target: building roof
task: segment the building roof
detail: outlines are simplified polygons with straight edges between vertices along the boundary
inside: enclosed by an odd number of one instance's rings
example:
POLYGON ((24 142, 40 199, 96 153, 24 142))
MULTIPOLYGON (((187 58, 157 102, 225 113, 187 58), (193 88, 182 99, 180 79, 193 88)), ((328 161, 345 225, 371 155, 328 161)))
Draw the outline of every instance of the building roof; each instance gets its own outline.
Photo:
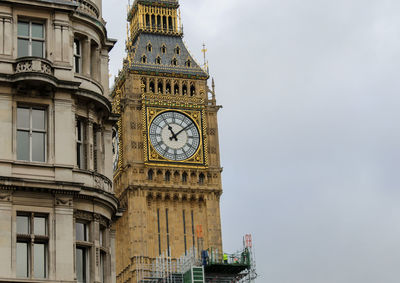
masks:
POLYGON ((131 62, 129 69, 137 71, 145 71, 165 73, 199 76, 208 78, 208 74, 199 66, 189 52, 180 36, 176 36, 141 33, 136 39, 133 44, 133 48, 131 52, 131 62), (146 62, 143 62, 143 57, 146 57, 146 62), (163 46, 165 46, 165 53, 163 53, 163 46), (172 63, 176 60, 176 65, 172 63), (151 46, 151 51, 149 50, 149 46, 151 46), (179 47, 179 55, 177 50, 179 47))

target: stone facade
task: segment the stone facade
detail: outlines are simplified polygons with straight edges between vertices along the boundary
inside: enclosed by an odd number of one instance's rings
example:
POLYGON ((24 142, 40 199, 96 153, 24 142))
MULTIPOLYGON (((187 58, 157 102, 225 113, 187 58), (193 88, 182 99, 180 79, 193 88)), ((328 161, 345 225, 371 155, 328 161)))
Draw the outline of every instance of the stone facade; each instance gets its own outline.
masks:
POLYGON ((145 266, 151 263, 163 253, 175 259, 192 250, 208 250, 222 254, 222 243, 219 201, 222 193, 217 113, 220 108, 216 103, 213 82, 211 89, 207 86, 208 73, 193 60, 182 39, 183 35, 178 16, 178 1, 149 1, 135 0, 128 14, 130 34, 127 43, 128 56, 124 62, 124 68, 117 78, 113 95, 114 111, 122 116, 115 131, 114 184, 116 194, 119 199, 123 213, 116 223, 116 246, 117 282, 135 282, 146 274, 145 266), (189 121, 187 126, 182 122, 176 122, 177 118, 189 121), (160 124, 155 126, 155 134, 150 128, 158 120, 160 124), (158 127, 162 133, 156 133, 158 127))
POLYGON ((0 209, 0 282, 115 282, 115 276, 115 232, 110 228, 117 211, 118 201, 112 189, 112 128, 115 122, 109 99, 109 87, 108 54, 116 42, 108 38, 102 15, 102 0, 45 0, 1 0, 0 6, 0 209))

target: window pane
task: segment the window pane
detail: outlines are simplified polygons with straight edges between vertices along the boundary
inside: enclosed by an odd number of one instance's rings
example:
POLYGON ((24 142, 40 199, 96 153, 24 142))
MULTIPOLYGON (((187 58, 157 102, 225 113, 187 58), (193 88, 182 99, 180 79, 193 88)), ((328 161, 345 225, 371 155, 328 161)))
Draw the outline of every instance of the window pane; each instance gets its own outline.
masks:
POLYGON ((79 283, 83 283, 86 282, 86 264, 85 253, 85 249, 81 248, 77 248, 76 251, 76 272, 77 280, 79 283))
POLYGON ((32 132, 32 161, 45 162, 45 134, 43 133, 32 132))
POLYGON ((103 243, 104 231, 105 233, 104 229, 100 229, 99 234, 99 238, 100 246, 103 246, 103 243))
POLYGON ((77 143, 77 166, 82 169, 82 162, 81 149, 82 145, 79 143, 77 143))
POLYGON ((43 54, 43 42, 41 41, 32 41, 32 56, 39 57, 44 57, 43 54))
POLYGON ((76 223, 76 241, 87 241, 87 225, 82 223, 76 223))
POLYGON ((75 38, 74 43, 74 54, 76 55, 80 55, 80 44, 79 40, 76 40, 75 38))
POLYGON ((27 108, 18 108, 17 111, 17 127, 20 128, 28 129, 30 128, 29 113, 30 110, 27 108))
POLYGON ((82 141, 82 122, 78 120, 77 123, 77 137, 78 141, 82 141))
POLYGON ((46 249, 45 244, 34 244, 34 262, 33 266, 34 270, 33 269, 34 277, 37 278, 45 278, 46 276, 46 249))
POLYGON ((29 56, 29 40, 22 39, 18 39, 18 57, 22 57, 29 56))
POLYGON ((29 132, 23 131, 18 131, 17 134, 17 159, 20 160, 30 161, 29 150, 29 132))
POLYGON ((44 110, 36 109, 32 109, 32 125, 33 129, 44 130, 45 130, 45 112, 44 110))
POLYGON ((32 37, 37 38, 44 38, 44 32, 43 25, 41 24, 32 23, 32 37))
POLYGON ((44 217, 35 217, 34 220, 34 234, 37 235, 46 235, 46 218, 44 217))
POLYGON ((28 38, 29 34, 29 23, 25 22, 18 22, 18 36, 27 36, 28 38))
POLYGON ((80 73, 80 57, 75 56, 74 60, 75 68, 75 73, 80 73))
POLYGON ((17 216, 17 234, 30 234, 29 231, 29 216, 17 216))
POLYGON ((100 258, 100 279, 101 281, 99 282, 104 283, 105 281, 105 276, 106 274, 104 269, 105 267, 105 254, 103 253, 101 253, 100 258))
POLYGON ((28 266, 29 268, 28 261, 28 243, 17 243, 16 260, 17 273, 17 277, 28 277, 28 266))

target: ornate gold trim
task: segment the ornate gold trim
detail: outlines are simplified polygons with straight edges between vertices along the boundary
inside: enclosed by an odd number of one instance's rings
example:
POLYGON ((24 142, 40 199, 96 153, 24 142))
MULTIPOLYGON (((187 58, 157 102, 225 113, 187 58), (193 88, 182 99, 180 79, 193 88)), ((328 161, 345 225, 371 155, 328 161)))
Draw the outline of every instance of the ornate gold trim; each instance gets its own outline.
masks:
MULTIPOLYGON (((143 94, 143 108, 142 112, 143 116, 143 138, 145 143, 144 150, 144 160, 146 165, 154 165, 166 167, 173 167, 177 165, 181 167, 190 168, 208 168, 207 131, 204 106, 200 105, 189 105, 193 107, 184 107, 190 104, 176 105, 174 101, 169 104, 158 100, 150 101, 145 99, 146 96, 153 98, 153 95, 149 95, 143 94), (155 150, 151 144, 149 135, 148 135, 150 126, 155 117, 167 111, 174 111, 179 112, 191 118, 195 123, 199 131, 200 137, 200 143, 199 147, 194 155, 188 159, 181 161, 170 160, 162 156, 155 150)), ((180 98, 181 100, 186 102, 188 98, 180 98)))

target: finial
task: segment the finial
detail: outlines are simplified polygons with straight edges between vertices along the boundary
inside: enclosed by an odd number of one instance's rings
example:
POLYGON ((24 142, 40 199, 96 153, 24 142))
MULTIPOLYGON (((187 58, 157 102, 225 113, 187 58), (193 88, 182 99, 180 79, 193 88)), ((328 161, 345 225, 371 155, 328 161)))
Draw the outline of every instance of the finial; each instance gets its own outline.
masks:
POLYGON ((203 49, 201 51, 203 52, 204 56, 204 64, 203 66, 205 67, 203 67, 206 72, 209 73, 208 62, 206 58, 206 53, 207 51, 205 43, 203 43, 203 49))
POLYGON ((203 52, 204 58, 204 66, 206 66, 206 53, 207 51, 205 43, 203 43, 203 49, 200 51, 203 52))
POLYGON ((212 90, 211 95, 212 93, 212 99, 215 100, 215 95, 216 97, 215 92, 215 85, 214 76, 212 79, 212 90))

